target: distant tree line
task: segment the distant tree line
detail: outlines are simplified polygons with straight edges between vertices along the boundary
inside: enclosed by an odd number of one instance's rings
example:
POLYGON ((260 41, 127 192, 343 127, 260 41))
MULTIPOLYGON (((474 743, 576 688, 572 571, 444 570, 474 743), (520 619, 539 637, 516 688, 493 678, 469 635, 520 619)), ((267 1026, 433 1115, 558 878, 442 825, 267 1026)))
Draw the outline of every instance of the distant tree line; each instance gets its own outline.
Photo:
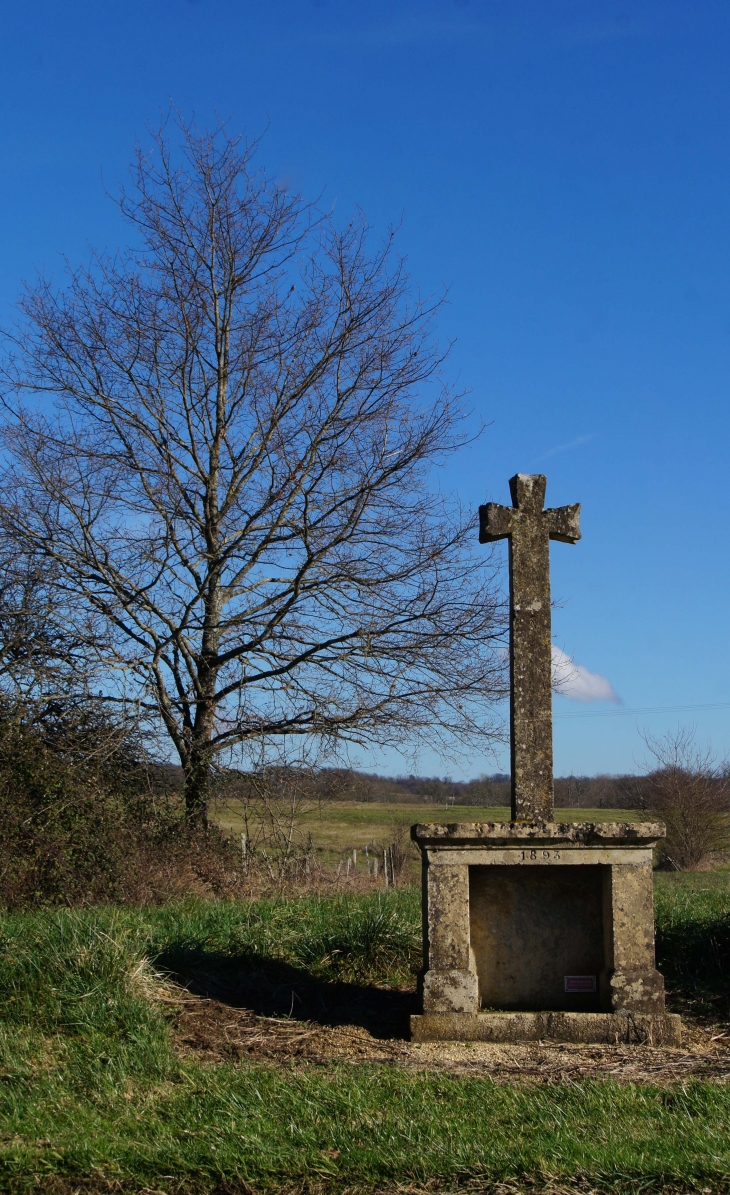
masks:
POLYGON ((555 803, 558 808, 630 809, 642 808, 641 778, 635 775, 599 775, 592 777, 572 775, 555 779, 555 803))
POLYGON ((447 778, 414 776, 385 777, 378 774, 338 769, 325 769, 320 774, 320 784, 323 797, 340 801, 433 803, 484 806, 510 805, 510 778, 504 774, 484 775, 471 781, 457 781, 447 778))
MULTIPOLYGON (((419 802, 487 807, 510 806, 510 776, 503 773, 485 774, 468 782, 448 778, 413 776, 385 777, 372 773, 332 769, 321 773, 322 795, 329 799, 374 802, 419 802)), ((565 777, 555 779, 556 806, 563 808, 642 808, 642 778, 628 775, 606 775, 593 777, 565 777)))
MULTIPOLYGON (((345 801, 430 803, 482 807, 501 807, 510 805, 510 777, 502 773, 486 774, 468 781, 453 780, 448 777, 424 777, 415 775, 386 777, 373 773, 327 769, 319 774, 320 795, 323 799, 345 801)), ((555 782, 555 808, 649 810, 658 804, 657 771, 653 770, 645 776, 628 774, 556 777, 555 782)), ((717 801, 722 803, 728 784, 728 772, 720 770, 708 775, 709 764, 700 770, 705 777, 708 791, 717 792, 717 801)), ((669 766, 662 760, 660 770, 669 766)))

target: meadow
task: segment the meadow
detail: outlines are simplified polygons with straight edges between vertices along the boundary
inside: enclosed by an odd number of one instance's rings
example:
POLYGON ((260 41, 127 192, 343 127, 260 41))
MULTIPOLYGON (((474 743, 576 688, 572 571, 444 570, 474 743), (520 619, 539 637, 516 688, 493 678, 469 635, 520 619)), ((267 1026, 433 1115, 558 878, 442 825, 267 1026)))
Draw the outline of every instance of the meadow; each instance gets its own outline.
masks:
MULTIPOLYGON (((499 1191, 721 1192, 730 1188, 730 1088, 722 1081, 622 1082, 612 1078, 532 1083, 400 1065, 396 1056, 385 1062, 314 1058, 290 1052, 285 1061, 255 1055, 214 1059, 184 1046, 179 1017, 194 1002, 232 1020, 243 1004, 258 1010, 255 1032, 277 1025, 300 1035, 314 1020, 331 1026, 332 992, 352 1009, 376 1010, 384 1000, 411 1001, 420 952, 419 894, 413 887, 394 891, 256 901, 216 902, 190 899, 156 908, 42 910, 2 916, 0 923, 0 1188, 12 1192, 132 1191, 194 1193, 424 1189, 499 1191), (312 995, 307 1022, 285 1005, 298 984, 312 995), (216 1002, 192 995, 215 990, 216 1002)), ((730 945, 730 876, 721 872, 657 876, 658 958, 667 980, 671 1006, 699 1024, 727 1022, 730 945)), ((397 1040, 397 1030, 382 1029, 381 1036, 397 1040)))
MULTIPOLYGON (((330 865, 354 849, 361 854, 366 846, 373 844, 382 846, 408 834, 410 826, 421 821, 489 822, 510 820, 509 806, 486 807, 420 802, 358 802, 350 800, 315 803, 297 817, 299 833, 310 833, 322 861, 330 865)), ((624 809, 571 809, 555 810, 555 821, 633 821, 646 819, 646 814, 624 809)), ((235 800, 221 801, 212 811, 212 817, 225 833, 237 837, 245 829, 241 803, 235 800)), ((412 859, 417 862, 415 847, 412 859)))

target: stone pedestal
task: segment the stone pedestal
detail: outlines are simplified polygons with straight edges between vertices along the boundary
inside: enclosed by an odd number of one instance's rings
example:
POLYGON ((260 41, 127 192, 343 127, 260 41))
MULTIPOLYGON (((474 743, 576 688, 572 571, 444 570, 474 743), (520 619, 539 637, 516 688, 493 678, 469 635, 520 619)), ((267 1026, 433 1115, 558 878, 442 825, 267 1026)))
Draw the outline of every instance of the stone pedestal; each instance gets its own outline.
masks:
POLYGON ((423 861, 424 965, 420 985, 423 1015, 410 1018, 413 1040, 552 1040, 588 1042, 642 1041, 680 1044, 680 1018, 665 1012, 663 980, 655 968, 652 863, 652 849, 665 830, 660 824, 512 822, 472 824, 420 824, 411 829, 423 861))

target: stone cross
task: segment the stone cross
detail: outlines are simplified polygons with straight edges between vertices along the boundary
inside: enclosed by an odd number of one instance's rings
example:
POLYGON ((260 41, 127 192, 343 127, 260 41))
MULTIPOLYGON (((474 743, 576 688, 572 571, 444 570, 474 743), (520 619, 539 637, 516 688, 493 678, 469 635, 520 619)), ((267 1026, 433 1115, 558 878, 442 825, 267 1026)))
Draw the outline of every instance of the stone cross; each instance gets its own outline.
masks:
POLYGON ((552 758, 551 604, 549 566, 549 543, 551 539, 574 544, 580 539, 580 504, 543 510, 547 479, 542 475, 517 474, 509 482, 513 506, 508 508, 491 502, 480 506, 480 544, 507 538, 509 545, 510 610, 511 774, 513 821, 551 821, 554 811, 553 763, 552 758))

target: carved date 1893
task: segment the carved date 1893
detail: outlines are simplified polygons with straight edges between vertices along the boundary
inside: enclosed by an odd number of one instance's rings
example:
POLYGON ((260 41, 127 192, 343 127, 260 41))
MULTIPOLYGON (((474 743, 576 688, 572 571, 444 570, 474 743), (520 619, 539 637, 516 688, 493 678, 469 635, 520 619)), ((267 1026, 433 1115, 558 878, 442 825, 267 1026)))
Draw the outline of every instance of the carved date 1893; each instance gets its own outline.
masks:
POLYGON ((560 860, 560 850, 537 849, 521 850, 521 861, 560 860))

